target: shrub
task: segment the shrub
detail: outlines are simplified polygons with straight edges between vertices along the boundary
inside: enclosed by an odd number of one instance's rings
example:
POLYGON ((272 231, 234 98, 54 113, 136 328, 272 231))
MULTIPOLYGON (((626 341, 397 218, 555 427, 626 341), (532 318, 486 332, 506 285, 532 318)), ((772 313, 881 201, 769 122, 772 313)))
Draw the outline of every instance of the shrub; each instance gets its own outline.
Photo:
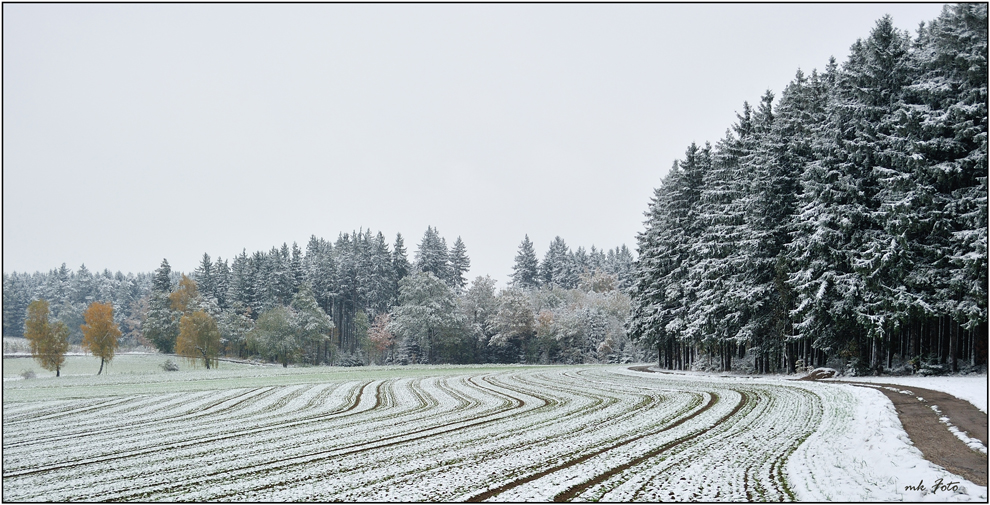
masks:
POLYGON ((169 358, 165 362, 160 365, 163 370, 169 372, 174 371, 178 371, 179 369, 178 365, 174 361, 169 358))

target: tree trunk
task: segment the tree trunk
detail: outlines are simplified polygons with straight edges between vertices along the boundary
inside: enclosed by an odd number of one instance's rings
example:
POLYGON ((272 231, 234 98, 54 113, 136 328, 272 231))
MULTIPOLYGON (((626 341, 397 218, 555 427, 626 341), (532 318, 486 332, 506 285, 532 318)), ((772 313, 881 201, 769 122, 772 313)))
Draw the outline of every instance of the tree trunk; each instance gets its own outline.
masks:
POLYGON ((732 360, 733 350, 731 344, 727 343, 726 345, 725 362, 725 372, 731 372, 732 360))
POLYGON ((785 343, 786 356, 788 373, 792 374, 796 373, 796 355, 794 347, 796 345, 793 343, 785 343))
POLYGON ((957 358, 958 352, 958 333, 959 325, 953 323, 949 331, 949 336, 948 355, 951 371, 954 373, 958 372, 957 358))
POLYGON ((100 368, 97 375, 100 375, 102 372, 104 365, 104 360, 105 359, 101 358, 101 363, 100 368))

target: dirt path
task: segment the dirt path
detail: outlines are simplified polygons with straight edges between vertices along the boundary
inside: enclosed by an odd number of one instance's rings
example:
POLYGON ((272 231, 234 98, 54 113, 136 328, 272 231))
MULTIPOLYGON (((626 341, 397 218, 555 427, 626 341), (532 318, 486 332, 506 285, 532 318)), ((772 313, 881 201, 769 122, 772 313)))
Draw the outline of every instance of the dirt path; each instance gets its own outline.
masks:
MULTIPOLYGON (((920 450, 926 459, 981 486, 988 486, 988 457, 972 449, 949 431, 946 425, 939 422, 939 415, 930 407, 936 405, 949 422, 972 438, 979 440, 984 446, 988 446, 988 416, 970 403, 943 392, 921 388, 890 384, 822 381, 873 388, 885 394, 893 403, 899 419, 913 444, 920 450), (909 391, 914 394, 905 394, 898 391, 909 391)), ((644 372, 659 372, 650 366, 636 366, 629 369, 644 372)))
POLYGON ((928 460, 981 486, 988 486, 988 457, 972 449, 949 431, 946 425, 939 422, 939 417, 931 407, 935 404, 954 426, 987 446, 988 416, 980 411, 970 403, 943 392, 910 386, 873 383, 858 383, 841 381, 841 383, 876 389, 888 397, 894 405, 901 423, 910 439, 928 460), (898 391, 909 391, 914 394, 905 394, 898 391))

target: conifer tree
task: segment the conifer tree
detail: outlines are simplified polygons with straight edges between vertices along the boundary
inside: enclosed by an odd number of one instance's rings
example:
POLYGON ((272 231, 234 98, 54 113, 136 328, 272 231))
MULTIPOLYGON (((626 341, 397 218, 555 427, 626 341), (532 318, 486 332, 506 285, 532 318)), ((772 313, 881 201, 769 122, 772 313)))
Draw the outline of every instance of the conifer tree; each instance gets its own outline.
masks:
POLYGON ((419 271, 432 273, 438 278, 452 286, 449 253, 444 239, 440 236, 435 228, 428 227, 416 252, 416 266, 419 271))
POLYGON ((515 260, 511 277, 513 286, 523 289, 530 288, 534 288, 539 286, 539 263, 532 243, 526 234, 519 247, 515 260))
POLYGON ((450 259, 451 279, 453 282, 453 287, 459 292, 464 289, 467 283, 465 275, 470 268, 470 260, 466 252, 466 247, 461 238, 458 236, 450 253, 450 259))
POLYGON ((144 338, 162 353, 170 353, 174 351, 175 341, 179 333, 179 319, 181 312, 173 311, 170 298, 171 290, 171 270, 167 260, 163 260, 162 265, 154 274, 147 315, 141 327, 144 338))

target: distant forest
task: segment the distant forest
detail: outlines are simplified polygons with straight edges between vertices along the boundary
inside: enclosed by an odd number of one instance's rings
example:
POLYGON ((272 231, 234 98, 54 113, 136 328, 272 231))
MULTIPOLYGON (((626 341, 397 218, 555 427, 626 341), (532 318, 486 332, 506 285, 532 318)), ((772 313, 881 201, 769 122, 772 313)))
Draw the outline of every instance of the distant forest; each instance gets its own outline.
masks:
POLYGON ((528 236, 521 243, 510 288, 497 291, 491 277, 478 277, 469 284, 464 276, 471 264, 465 244, 458 236, 451 248, 432 226, 424 234, 411 262, 401 233, 391 246, 380 232, 360 231, 340 234, 334 243, 312 236, 304 252, 296 243, 249 254, 245 251, 229 261, 204 254, 197 269, 188 276, 172 271, 166 259, 153 274, 90 273, 84 265, 74 273, 64 266, 46 273, 3 275, 3 331, 6 336, 22 336, 27 305, 33 299, 49 300, 53 317, 68 324, 71 343, 80 343, 84 309, 93 301, 111 302, 124 346, 149 345, 168 353, 175 352, 180 319, 193 310, 203 310, 215 321, 221 335, 222 355, 243 358, 254 357, 287 363, 359 365, 373 363, 571 363, 633 361, 645 355, 625 337, 623 326, 629 310, 629 298, 622 290, 630 285, 633 257, 625 245, 606 251, 594 248, 571 250, 560 236, 552 241, 541 263, 528 236))
POLYGON ((752 354, 757 371, 794 371, 796 366, 840 363, 862 374, 910 368, 935 373, 985 365, 987 356, 987 4, 948 5, 938 19, 920 27, 915 38, 894 28, 889 16, 878 21, 868 38, 856 41, 845 64, 830 61, 823 72, 798 73, 773 107, 773 94, 768 91, 754 108, 745 104, 730 132, 714 145, 691 145, 662 182, 650 203, 645 231, 640 233, 629 329, 631 338, 657 350, 662 366, 687 369, 703 356, 714 359, 718 368, 730 369, 733 359, 752 354))

